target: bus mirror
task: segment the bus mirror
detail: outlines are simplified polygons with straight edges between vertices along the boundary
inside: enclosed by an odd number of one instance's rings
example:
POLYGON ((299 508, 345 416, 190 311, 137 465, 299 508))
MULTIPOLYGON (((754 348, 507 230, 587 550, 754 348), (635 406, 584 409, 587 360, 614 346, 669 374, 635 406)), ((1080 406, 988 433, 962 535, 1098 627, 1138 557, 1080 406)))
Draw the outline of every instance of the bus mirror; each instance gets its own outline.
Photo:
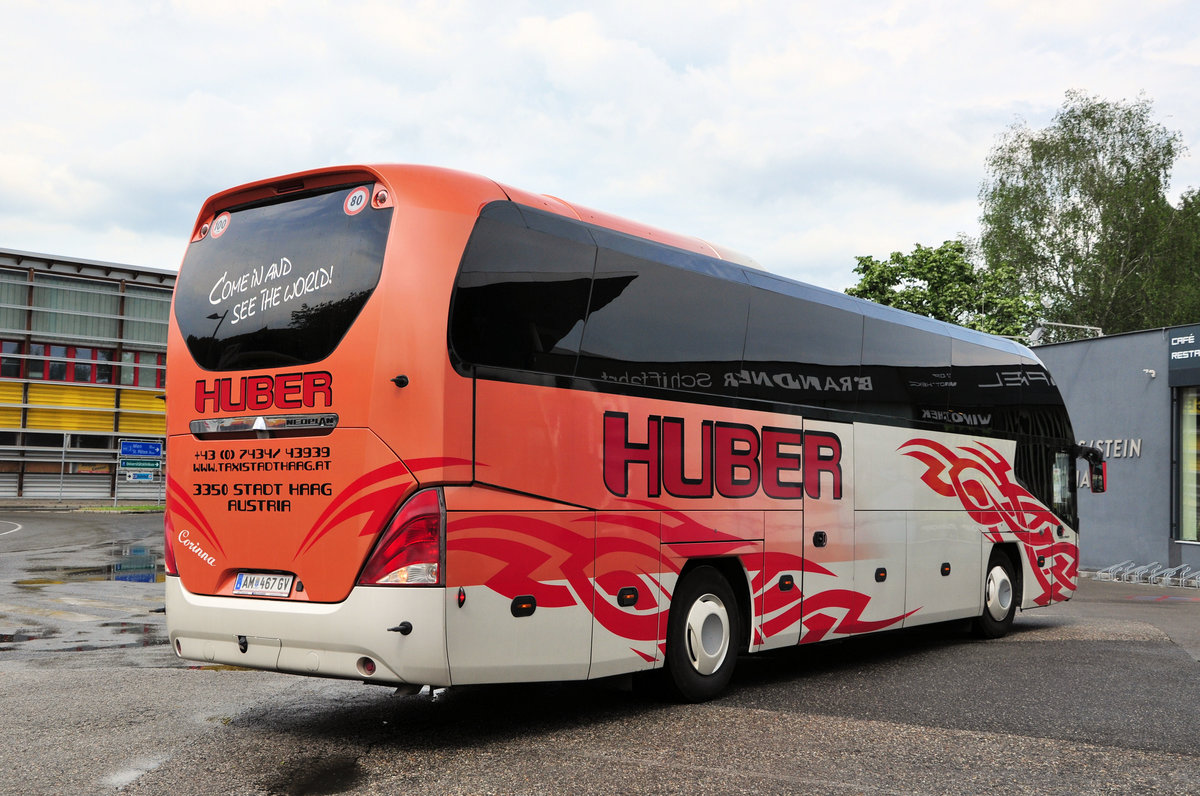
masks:
POLYGON ((1092 493, 1102 493, 1106 491, 1106 463, 1103 459, 1103 453, 1099 448, 1079 445, 1075 449, 1075 455, 1088 461, 1090 488, 1092 493))

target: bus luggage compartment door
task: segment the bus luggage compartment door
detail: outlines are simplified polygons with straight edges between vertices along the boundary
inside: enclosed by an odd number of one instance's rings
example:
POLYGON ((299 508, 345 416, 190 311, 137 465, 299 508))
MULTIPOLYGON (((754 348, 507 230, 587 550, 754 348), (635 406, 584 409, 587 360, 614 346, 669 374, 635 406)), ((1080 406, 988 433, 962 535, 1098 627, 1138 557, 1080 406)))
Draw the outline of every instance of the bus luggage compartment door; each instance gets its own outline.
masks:
POLYGON ((446 615, 447 647, 452 683, 459 684, 585 679, 588 674, 591 646, 595 525, 594 513, 583 511, 531 511, 524 507, 505 511, 449 511, 447 519, 446 615))
POLYGON ((665 617, 668 604, 661 587, 660 512, 613 512, 601 515, 597 522, 596 549, 596 586, 590 679, 652 667, 659 656, 657 640, 665 631, 665 617))

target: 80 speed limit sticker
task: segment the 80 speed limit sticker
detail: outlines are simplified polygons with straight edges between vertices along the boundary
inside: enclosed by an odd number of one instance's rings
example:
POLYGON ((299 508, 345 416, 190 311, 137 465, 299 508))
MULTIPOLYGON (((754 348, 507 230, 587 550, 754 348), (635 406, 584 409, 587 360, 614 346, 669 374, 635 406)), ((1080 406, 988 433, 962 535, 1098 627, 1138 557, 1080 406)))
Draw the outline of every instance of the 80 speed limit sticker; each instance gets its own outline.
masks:
POLYGON ((347 215, 354 215, 358 213, 367 206, 370 194, 368 188, 364 187, 360 187, 350 192, 346 198, 344 204, 344 210, 347 215))

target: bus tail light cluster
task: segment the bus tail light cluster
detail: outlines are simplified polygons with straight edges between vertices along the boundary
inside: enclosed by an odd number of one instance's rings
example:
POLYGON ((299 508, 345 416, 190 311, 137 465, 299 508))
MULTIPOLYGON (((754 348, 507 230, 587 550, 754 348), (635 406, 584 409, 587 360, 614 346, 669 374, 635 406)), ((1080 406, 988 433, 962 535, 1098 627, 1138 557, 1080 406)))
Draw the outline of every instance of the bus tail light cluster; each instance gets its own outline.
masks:
POLYGON ((441 491, 437 489, 429 489, 417 493, 403 504, 387 527, 369 558, 359 579, 359 585, 400 585, 407 584, 438 585, 442 583, 444 553, 445 509, 441 491))
POLYGON ((164 514, 164 567, 166 575, 177 575, 178 573, 172 542, 173 532, 173 526, 170 517, 170 512, 164 514))

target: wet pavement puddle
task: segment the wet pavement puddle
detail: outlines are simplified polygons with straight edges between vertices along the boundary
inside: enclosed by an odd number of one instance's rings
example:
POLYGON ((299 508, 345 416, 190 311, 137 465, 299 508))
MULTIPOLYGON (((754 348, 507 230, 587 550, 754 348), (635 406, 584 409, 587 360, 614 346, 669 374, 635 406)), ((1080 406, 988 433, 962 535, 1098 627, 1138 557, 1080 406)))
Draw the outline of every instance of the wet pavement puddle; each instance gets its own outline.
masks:
POLYGON ((108 542, 63 553, 41 550, 17 564, 18 575, 0 594, 0 650, 10 659, 42 660, 63 654, 109 650, 119 655, 123 649, 162 646, 164 654, 156 665, 167 665, 175 659, 167 644, 161 583, 165 577, 160 552, 140 543, 108 542))

